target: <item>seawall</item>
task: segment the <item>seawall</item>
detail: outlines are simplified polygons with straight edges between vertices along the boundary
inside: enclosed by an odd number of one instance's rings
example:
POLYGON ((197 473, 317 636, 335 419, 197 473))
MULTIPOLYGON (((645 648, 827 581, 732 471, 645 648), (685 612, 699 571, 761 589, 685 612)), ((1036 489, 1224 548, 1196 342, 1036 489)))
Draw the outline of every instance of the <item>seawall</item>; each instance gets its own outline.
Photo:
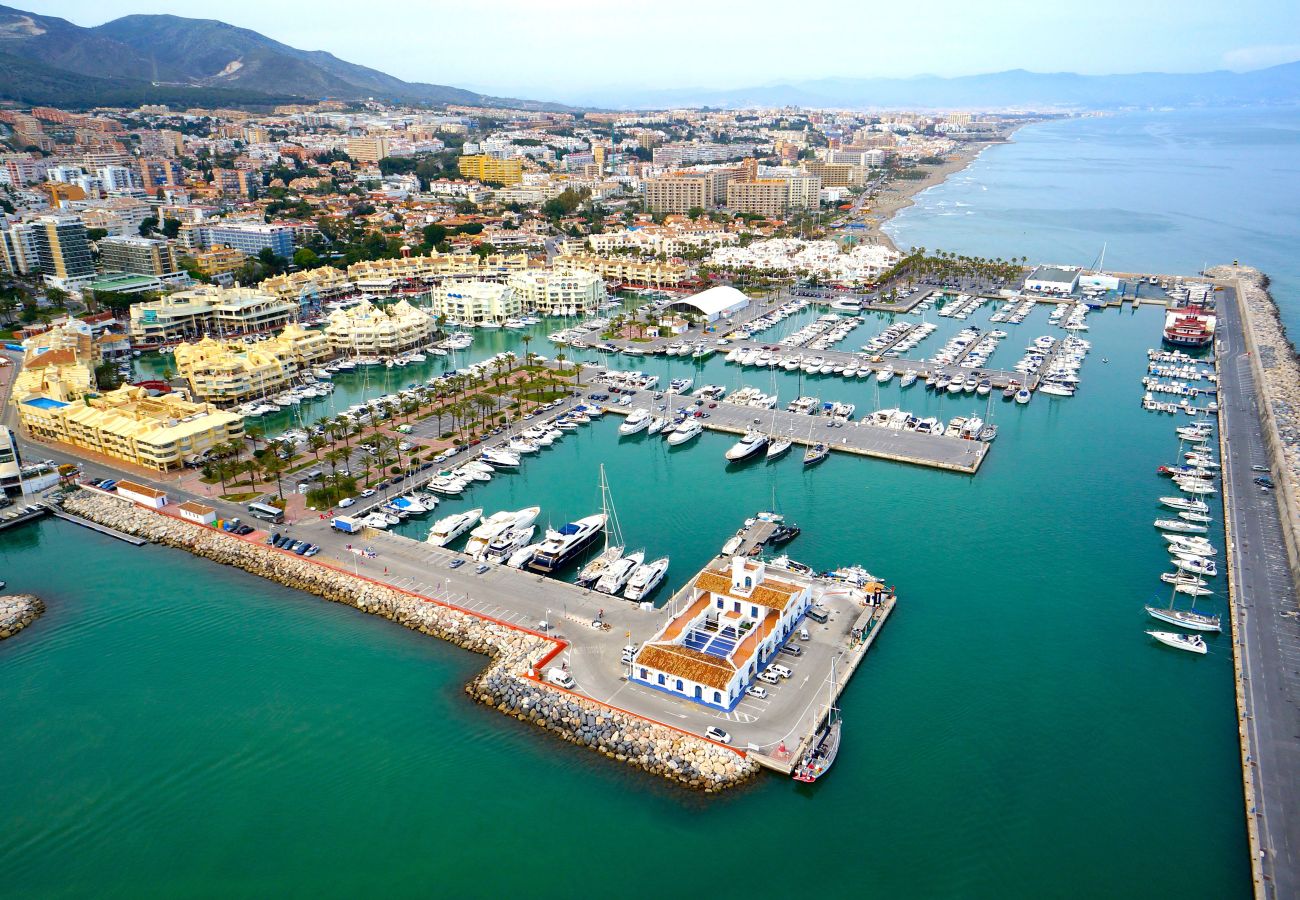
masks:
POLYGON ((516 627, 273 548, 131 504, 126 500, 82 489, 65 500, 68 511, 105 526, 162 545, 185 550, 209 560, 236 567, 284 585, 388 619, 400 625, 491 657, 491 664, 466 686, 470 697, 520 720, 531 722, 564 739, 688 787, 713 793, 744 783, 757 773, 759 766, 743 754, 663 724, 638 717, 542 681, 537 675, 566 645, 530 630, 516 627))
POLYGON ((45 612, 45 605, 40 599, 32 595, 18 594, 0 597, 0 640, 11 638, 30 625, 45 612))

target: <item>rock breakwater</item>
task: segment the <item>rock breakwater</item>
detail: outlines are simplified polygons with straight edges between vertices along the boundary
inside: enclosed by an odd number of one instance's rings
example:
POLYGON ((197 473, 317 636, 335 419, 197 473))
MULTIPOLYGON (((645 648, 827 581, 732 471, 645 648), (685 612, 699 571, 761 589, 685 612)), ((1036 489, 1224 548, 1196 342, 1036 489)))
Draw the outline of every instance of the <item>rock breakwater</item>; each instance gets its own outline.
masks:
POLYGON ((334 602, 343 603, 491 658, 491 664, 465 688, 471 697, 512 717, 538 725, 568 741, 694 789, 715 793, 753 778, 759 767, 751 759, 721 746, 541 682, 534 676, 558 646, 555 642, 540 635, 476 616, 460 609, 437 602, 222 532, 139 507, 121 499, 82 489, 65 500, 66 510, 105 526, 243 570, 334 602))
POLYGON ((28 626, 44 613, 45 605, 40 599, 32 595, 19 594, 0 597, 0 640, 11 638, 28 626))

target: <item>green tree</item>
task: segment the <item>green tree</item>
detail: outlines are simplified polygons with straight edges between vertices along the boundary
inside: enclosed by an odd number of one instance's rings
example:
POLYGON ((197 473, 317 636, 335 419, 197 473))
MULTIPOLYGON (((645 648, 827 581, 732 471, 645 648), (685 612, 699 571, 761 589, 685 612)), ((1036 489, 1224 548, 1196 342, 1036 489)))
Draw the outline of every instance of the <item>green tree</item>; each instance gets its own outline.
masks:
POLYGON ((320 264, 320 258, 315 252, 308 248, 304 247, 295 251, 293 257, 293 264, 298 267, 304 269, 308 269, 316 267, 320 264))

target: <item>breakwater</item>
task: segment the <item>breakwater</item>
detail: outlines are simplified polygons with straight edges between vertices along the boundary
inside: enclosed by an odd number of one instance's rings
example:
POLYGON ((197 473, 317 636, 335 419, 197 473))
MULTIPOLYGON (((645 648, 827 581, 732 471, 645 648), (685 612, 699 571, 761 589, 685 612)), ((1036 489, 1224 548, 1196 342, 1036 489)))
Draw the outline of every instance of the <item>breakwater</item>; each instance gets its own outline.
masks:
POLYGON ((0 597, 0 640, 11 638, 30 625, 45 612, 45 605, 40 599, 32 595, 21 594, 0 597))
POLYGON ((65 500, 66 510, 112 529, 240 569, 333 602, 339 602, 491 658, 491 664, 467 685, 467 693, 475 700, 523 721, 528 721, 568 741, 694 789, 715 793, 737 785, 755 776, 759 766, 743 754, 664 725, 632 715, 541 681, 537 675, 564 645, 529 630, 511 626, 288 553, 137 506, 119 498, 82 489, 65 500))

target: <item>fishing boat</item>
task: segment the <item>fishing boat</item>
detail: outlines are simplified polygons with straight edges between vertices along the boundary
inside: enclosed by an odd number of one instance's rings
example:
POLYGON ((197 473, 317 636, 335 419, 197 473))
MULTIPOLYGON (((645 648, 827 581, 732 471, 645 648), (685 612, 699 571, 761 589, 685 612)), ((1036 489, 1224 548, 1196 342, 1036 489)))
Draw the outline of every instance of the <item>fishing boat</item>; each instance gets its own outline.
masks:
POLYGON ((807 467, 815 465, 825 460, 829 452, 828 444, 822 443, 817 443, 808 447, 803 458, 803 466, 807 467))
POLYGON ((734 445, 726 451, 725 458, 730 462, 742 461, 764 450, 769 442, 769 438, 765 433, 751 429, 734 445))
POLYGON ((480 507, 463 512, 451 515, 439 520, 432 526, 426 541, 435 546, 444 547, 468 530, 481 518, 483 511, 480 507))
POLYGON ((842 721, 835 703, 835 685, 834 662, 832 660, 832 671, 830 691, 831 700, 826 721, 815 735, 808 751, 793 772, 793 778, 800 782, 811 783, 816 781, 827 773, 835 761, 841 741, 842 721))
POLYGON ((595 589, 600 592, 613 595, 618 594, 627 583, 636 568, 643 564, 645 557, 644 551, 637 551, 627 556, 620 558, 608 566, 595 585, 595 589))
POLYGON ((626 599, 634 601, 640 601, 650 595, 663 579, 670 563, 669 557, 663 557, 637 567, 629 579, 623 594, 626 599))
POLYGON ((1152 631, 1145 632, 1166 646, 1203 655, 1207 653, 1207 646, 1203 638, 1199 635, 1187 635, 1179 633, 1152 631))

